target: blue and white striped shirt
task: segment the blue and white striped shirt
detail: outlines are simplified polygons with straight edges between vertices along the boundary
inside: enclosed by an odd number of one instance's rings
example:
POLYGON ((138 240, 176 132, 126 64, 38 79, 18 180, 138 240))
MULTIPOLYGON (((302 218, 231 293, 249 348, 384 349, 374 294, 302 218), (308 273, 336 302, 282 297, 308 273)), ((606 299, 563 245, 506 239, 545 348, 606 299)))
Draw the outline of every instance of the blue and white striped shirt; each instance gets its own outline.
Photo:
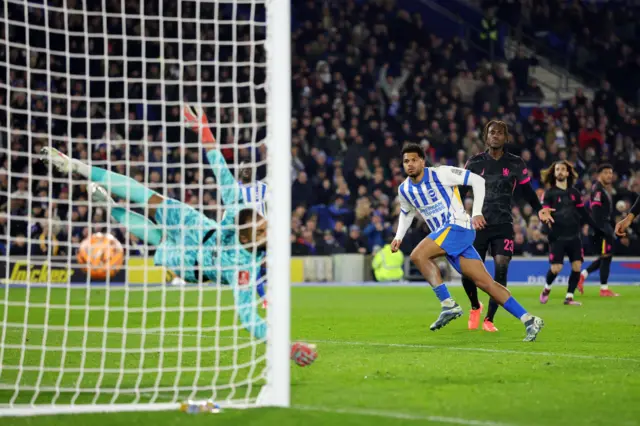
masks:
POLYGON ((266 217, 266 206, 267 188, 267 184, 261 181, 256 181, 258 182, 246 184, 240 183, 241 191, 243 199, 245 203, 250 205, 256 209, 265 219, 266 217))
POLYGON ((470 217, 465 211, 457 185, 468 185, 470 172, 464 169, 447 166, 442 166, 434 168, 428 167, 424 168, 424 177, 419 183, 415 184, 408 177, 399 187, 400 202, 402 213, 406 215, 413 215, 417 210, 427 223, 433 233, 447 225, 454 224, 469 229, 473 229, 470 217))

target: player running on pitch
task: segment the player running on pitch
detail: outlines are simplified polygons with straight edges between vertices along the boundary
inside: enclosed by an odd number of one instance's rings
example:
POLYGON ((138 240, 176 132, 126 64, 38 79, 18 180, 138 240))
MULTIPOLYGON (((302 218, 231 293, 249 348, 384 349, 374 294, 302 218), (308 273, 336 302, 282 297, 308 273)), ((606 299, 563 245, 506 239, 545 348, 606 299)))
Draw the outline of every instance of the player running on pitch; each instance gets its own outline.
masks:
POLYGON ((608 288, 608 281, 612 259, 612 251, 614 240, 614 205, 612 197, 612 193, 613 189, 612 185, 614 180, 613 167, 609 164, 603 164, 598 167, 598 178, 592 189, 591 198, 591 209, 593 218, 603 229, 606 233, 605 236, 596 236, 594 239, 594 244, 599 251, 599 258, 590 264, 586 269, 582 270, 578 286, 581 292, 583 291, 583 284, 588 275, 599 269, 600 281, 600 291, 599 293, 601 297, 616 297, 620 295, 614 292, 608 288))
MULTIPOLYGON (((267 221, 244 202, 239 187, 219 150, 204 114, 197 114, 185 106, 185 118, 194 131, 199 132, 210 164, 218 183, 226 209, 221 223, 208 218, 191 207, 174 199, 166 198, 128 177, 72 159, 53 148, 46 147, 41 151, 44 161, 51 164, 61 174, 78 174, 92 181, 88 188, 94 202, 108 204, 113 218, 146 243, 157 246, 154 261, 155 265, 165 267, 192 284, 207 281, 220 282, 231 286, 238 315, 244 327, 257 339, 265 340, 267 330, 266 323, 258 314, 255 301, 255 278, 263 255, 257 250, 266 240, 267 221), (145 206, 148 217, 126 209, 118 204, 111 198, 110 193, 139 205, 145 206)), ((290 357, 300 366, 310 365, 317 357, 314 347, 303 343, 293 343, 290 357)))
MULTIPOLYGON (((483 131, 483 138, 488 150, 469 159, 465 168, 483 177, 486 183, 486 195, 482 213, 487 222, 487 226, 477 232, 474 246, 484 262, 487 252, 490 252, 494 259, 495 270, 494 277, 497 282, 506 287, 508 270, 514 247, 514 237, 512 213, 512 204, 516 188, 519 188, 523 197, 537 213, 541 221, 546 222, 553 221, 549 209, 544 209, 531 185, 526 165, 521 158, 506 151, 505 146, 509 137, 508 128, 505 122, 492 120, 488 122, 483 131)), ((483 307, 479 301, 477 287, 470 279, 463 278, 462 282, 471 303, 471 309, 468 322, 468 329, 478 329, 483 307)), ((482 325, 483 330, 489 332, 498 332, 493 320, 499 306, 494 300, 490 300, 486 316, 482 325)))
POLYGON ((441 303, 442 309, 438 319, 430 326, 430 330, 437 330, 462 315, 462 309, 452 298, 433 259, 444 255, 452 266, 459 272, 476 283, 478 287, 487 293, 510 313, 523 322, 526 328, 526 336, 524 341, 534 341, 543 326, 542 319, 531 315, 513 298, 505 287, 494 281, 487 271, 473 244, 476 233, 474 229, 482 229, 486 224, 482 213, 485 191, 485 182, 483 178, 464 169, 446 166, 433 168, 425 166, 425 154, 418 144, 408 144, 402 151, 404 169, 408 177, 399 187, 399 195, 401 206, 398 228, 392 247, 393 252, 398 250, 403 238, 411 223, 416 212, 420 213, 432 231, 411 253, 411 259, 431 286, 441 303), (471 185, 474 191, 473 214, 471 219, 465 211, 459 194, 458 185, 471 185))
POLYGON ((616 224, 615 228, 615 232, 617 236, 622 237, 626 236, 626 232, 627 228, 631 225, 634 219, 640 215, 640 193, 639 193, 627 216, 616 224))
POLYGON ((542 182, 550 186, 545 193, 543 207, 556 209, 553 215, 555 221, 553 225, 548 227, 550 269, 546 276, 546 283, 540 297, 540 302, 545 305, 549 298, 553 282, 562 268, 565 254, 569 257, 572 271, 569 278, 567 294, 564 301, 564 305, 581 305, 581 303, 574 300, 574 293, 578 285, 583 259, 583 251, 581 239, 581 220, 587 222, 599 236, 605 234, 591 217, 585 208, 579 191, 573 187, 578 175, 571 163, 567 161, 556 161, 547 169, 541 172, 542 182))

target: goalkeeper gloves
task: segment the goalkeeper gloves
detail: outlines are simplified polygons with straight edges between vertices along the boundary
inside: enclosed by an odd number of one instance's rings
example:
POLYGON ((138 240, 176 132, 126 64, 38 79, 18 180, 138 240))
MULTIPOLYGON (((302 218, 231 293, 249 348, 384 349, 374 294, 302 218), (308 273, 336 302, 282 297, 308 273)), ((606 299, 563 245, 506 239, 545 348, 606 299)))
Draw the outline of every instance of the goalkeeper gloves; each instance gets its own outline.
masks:
POLYGON ((318 356, 316 350, 316 346, 312 344, 308 344, 300 342, 294 342, 291 347, 291 354, 290 358, 299 366, 304 367, 312 364, 318 356))
POLYGON ((183 108, 183 114, 185 123, 196 133, 201 133, 202 143, 215 143, 215 138, 209 126, 208 118, 202 109, 198 107, 192 107, 186 104, 183 108))

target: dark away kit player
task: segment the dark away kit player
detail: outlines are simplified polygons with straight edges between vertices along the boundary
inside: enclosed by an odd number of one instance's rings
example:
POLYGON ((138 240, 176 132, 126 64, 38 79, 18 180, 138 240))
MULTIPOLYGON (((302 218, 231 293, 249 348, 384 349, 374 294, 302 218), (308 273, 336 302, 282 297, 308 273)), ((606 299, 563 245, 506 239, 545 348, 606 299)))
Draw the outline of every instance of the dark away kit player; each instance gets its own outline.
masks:
POLYGON ((540 302, 544 304, 548 301, 553 282, 562 268, 565 254, 570 259, 571 269, 566 297, 564 301, 564 305, 581 305, 581 303, 574 300, 574 292, 578 286, 583 259, 583 251, 581 239, 581 221, 587 222, 598 235, 602 236, 604 233, 589 214, 583 204, 580 192, 573 187, 578 175, 571 163, 564 161, 557 161, 541 173, 542 182, 550 186, 545 192, 543 206, 554 209, 554 224, 548 227, 550 269, 546 276, 546 283, 540 297, 540 302))
MULTIPOLYGON (((512 213, 512 204, 515 190, 519 187, 523 197, 532 207, 542 222, 552 222, 551 210, 543 208, 531 184, 526 165, 521 158, 506 151, 505 145, 509 137, 508 128, 505 122, 492 120, 488 122, 483 131, 483 138, 487 147, 486 151, 469 159, 465 168, 483 177, 486 183, 486 193, 482 213, 487 222, 487 227, 477 231, 474 246, 484 262, 488 250, 494 258, 495 271, 494 277, 497 282, 506 287, 508 269, 514 247, 514 237, 512 213)), ((462 283, 471 303, 471 309, 468 324, 469 330, 478 328, 483 307, 479 301, 477 288, 472 280, 463 277, 462 283)), ((482 327, 484 331, 493 332, 498 331, 493 322, 499 304, 491 298, 482 327)))
POLYGON ((605 236, 595 236, 594 240, 594 244, 598 251, 599 255, 598 259, 591 263, 586 269, 582 270, 578 288, 582 289, 584 282, 589 275, 599 269, 600 281, 600 291, 599 293, 601 297, 615 297, 620 295, 608 289, 608 281, 612 259, 612 251, 614 240, 614 225, 615 227, 614 205, 612 197, 612 185, 614 180, 613 167, 609 164, 603 164, 598 167, 598 176, 597 180, 593 186, 591 194, 591 210, 593 219, 600 225, 605 232, 605 236))

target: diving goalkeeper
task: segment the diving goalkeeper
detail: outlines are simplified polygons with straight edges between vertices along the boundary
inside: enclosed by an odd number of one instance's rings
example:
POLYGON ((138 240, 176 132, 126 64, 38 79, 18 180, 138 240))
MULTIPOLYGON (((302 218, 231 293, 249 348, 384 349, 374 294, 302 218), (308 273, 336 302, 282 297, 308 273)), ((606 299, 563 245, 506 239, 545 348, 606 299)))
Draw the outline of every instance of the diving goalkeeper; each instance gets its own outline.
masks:
MULTIPOLYGON (((154 257, 155 266, 163 266, 172 271, 189 283, 199 283, 207 281, 219 282, 232 286, 235 305, 242 324, 256 339, 265 340, 267 330, 266 323, 258 314, 255 299, 255 282, 263 255, 256 250, 265 243, 267 222, 258 212, 244 201, 239 187, 217 145, 204 114, 195 112, 189 107, 185 107, 184 115, 192 130, 200 133, 207 157, 217 181, 226 208, 221 223, 208 218, 191 207, 174 199, 166 198, 131 178, 72 159, 53 148, 46 147, 42 149, 43 161, 63 174, 75 173, 90 180, 89 192, 94 202, 110 205, 111 216, 144 242, 157 247, 154 257), (147 217, 126 209, 115 202, 110 194, 146 207, 147 217)), ((301 366, 309 365, 317 358, 314 346, 303 343, 294 343, 291 348, 291 359, 301 366)))

